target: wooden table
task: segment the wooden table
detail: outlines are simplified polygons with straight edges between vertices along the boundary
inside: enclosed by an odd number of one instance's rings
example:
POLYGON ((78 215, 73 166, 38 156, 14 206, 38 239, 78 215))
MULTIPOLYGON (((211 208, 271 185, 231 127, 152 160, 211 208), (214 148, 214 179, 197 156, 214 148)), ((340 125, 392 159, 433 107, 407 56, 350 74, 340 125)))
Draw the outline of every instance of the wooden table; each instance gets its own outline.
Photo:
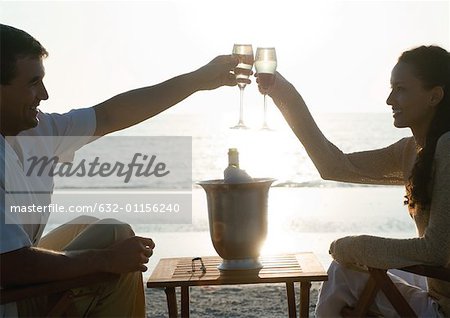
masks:
POLYGON ((314 254, 307 251, 307 253, 274 255, 275 256, 262 256, 260 260, 264 267, 260 270, 220 272, 217 267, 223 260, 217 256, 201 257, 206 268, 206 272, 200 271, 200 261, 195 261, 195 271, 192 273, 192 258, 187 257, 177 258, 165 258, 160 260, 147 283, 147 288, 165 288, 169 313, 170 318, 178 315, 175 288, 181 287, 181 317, 189 317, 189 286, 252 284, 286 283, 289 317, 296 317, 294 282, 300 282, 300 317, 309 317, 309 300, 311 281, 327 281, 327 274, 314 254))

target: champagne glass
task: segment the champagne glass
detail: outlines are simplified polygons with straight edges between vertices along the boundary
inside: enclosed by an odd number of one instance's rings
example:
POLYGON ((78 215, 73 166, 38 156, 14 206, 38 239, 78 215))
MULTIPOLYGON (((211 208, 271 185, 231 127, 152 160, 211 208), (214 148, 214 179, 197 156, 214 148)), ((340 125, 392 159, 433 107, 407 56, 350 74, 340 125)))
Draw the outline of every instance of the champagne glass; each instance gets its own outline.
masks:
POLYGON ((234 71, 240 92, 240 112, 238 124, 230 128, 235 129, 249 129, 244 123, 243 106, 243 99, 244 89, 246 85, 245 81, 249 78, 251 70, 253 66, 254 59, 252 45, 250 44, 234 44, 232 52, 234 56, 238 57, 239 62, 234 71))
POLYGON ((277 61, 275 48, 272 47, 268 48, 264 48, 258 47, 256 52, 255 61, 255 68, 258 75, 258 83, 263 92, 264 98, 264 119, 262 129, 270 130, 270 129, 267 123, 267 104, 266 99, 267 91, 274 82, 274 76, 276 69, 277 65, 277 61))

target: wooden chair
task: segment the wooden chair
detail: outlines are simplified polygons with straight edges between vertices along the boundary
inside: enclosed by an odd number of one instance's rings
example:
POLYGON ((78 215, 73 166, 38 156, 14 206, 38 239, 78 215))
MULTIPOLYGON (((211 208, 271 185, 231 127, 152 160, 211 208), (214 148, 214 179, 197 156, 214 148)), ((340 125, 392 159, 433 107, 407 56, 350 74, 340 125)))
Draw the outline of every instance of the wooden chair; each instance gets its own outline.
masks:
MULTIPOLYGON (((342 308, 341 315, 344 317, 372 317, 377 316, 376 314, 369 312, 369 308, 373 301, 378 291, 381 290, 385 295, 399 315, 401 317, 417 317, 417 315, 410 306, 389 277, 386 270, 373 268, 369 268, 370 277, 355 307, 354 308, 346 307, 342 308)), ((416 265, 399 269, 404 271, 420 275, 450 282, 450 269, 448 268, 425 265, 416 265)))
MULTIPOLYGON (((118 278, 119 274, 105 273, 97 273, 66 280, 36 284, 25 286, 13 287, 4 289, 0 289, 0 304, 4 304, 12 302, 16 302, 24 299, 48 295, 49 299, 46 317, 62 317, 73 304, 73 300, 80 296, 85 296, 88 294, 77 295, 71 290, 74 289, 98 283, 103 283, 111 281, 118 278)), ((90 294, 94 296, 94 292, 90 294)))

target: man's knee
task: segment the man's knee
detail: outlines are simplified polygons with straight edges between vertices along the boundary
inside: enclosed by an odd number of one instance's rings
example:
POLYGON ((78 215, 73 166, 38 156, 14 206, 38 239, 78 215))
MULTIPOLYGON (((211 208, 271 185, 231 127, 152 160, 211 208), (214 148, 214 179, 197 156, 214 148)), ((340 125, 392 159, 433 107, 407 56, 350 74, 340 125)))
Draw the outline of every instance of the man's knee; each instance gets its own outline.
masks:
POLYGON ((68 224, 92 224, 98 221, 99 221, 99 219, 95 217, 87 215, 82 215, 75 218, 68 222, 68 224))
POLYGON ((98 229, 101 234, 113 238, 113 242, 117 242, 133 236, 135 235, 134 231, 129 224, 120 221, 116 219, 109 218, 99 220, 95 223, 96 229, 98 229))

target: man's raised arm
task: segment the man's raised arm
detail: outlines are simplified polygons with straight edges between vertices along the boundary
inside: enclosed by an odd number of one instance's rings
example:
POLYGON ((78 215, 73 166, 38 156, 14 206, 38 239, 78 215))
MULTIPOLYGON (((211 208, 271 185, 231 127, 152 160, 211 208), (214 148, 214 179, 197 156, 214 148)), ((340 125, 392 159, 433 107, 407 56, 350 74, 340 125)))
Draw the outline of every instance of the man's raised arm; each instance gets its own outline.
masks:
POLYGON ((230 86, 236 85, 235 75, 231 72, 238 63, 238 59, 230 55, 223 55, 215 58, 209 63, 195 71, 177 76, 161 83, 151 86, 128 91, 113 97, 98 105, 94 106, 97 120, 96 136, 100 136, 132 126, 154 116, 163 111, 178 103, 197 91, 202 90, 211 90, 225 85, 230 86))

